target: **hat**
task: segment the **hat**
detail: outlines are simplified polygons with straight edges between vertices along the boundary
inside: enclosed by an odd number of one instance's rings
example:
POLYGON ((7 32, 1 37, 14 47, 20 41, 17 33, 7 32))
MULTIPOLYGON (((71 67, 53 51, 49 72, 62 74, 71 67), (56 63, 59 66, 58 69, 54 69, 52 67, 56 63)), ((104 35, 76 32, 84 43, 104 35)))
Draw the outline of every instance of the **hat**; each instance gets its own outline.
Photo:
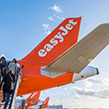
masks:
POLYGON ((2 58, 6 59, 6 57, 3 53, 1 56, 1 60, 2 58))

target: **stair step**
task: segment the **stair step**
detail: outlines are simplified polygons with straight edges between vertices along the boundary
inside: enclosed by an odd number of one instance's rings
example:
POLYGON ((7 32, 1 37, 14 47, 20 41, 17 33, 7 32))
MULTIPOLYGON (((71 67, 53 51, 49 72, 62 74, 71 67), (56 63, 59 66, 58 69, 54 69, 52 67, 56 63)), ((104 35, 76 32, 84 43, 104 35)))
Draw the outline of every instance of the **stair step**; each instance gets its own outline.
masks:
MULTIPOLYGON (((0 109, 4 109, 4 104, 2 104, 1 106, 0 104, 0 109)), ((7 105, 7 109, 9 106, 10 105, 7 105)))
POLYGON ((0 103, 0 105, 4 105, 4 103, 0 103))

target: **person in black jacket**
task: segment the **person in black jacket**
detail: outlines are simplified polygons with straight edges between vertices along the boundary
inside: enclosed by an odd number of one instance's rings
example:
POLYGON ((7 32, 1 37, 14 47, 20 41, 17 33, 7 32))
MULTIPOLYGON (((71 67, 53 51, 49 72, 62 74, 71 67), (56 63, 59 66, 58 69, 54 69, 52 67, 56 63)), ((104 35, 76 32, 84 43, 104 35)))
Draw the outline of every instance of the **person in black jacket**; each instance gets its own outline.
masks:
POLYGON ((0 82, 1 84, 1 79, 6 73, 7 68, 6 59, 3 55, 0 59, 0 82))
POLYGON ((3 55, 0 59, 1 64, 2 62, 2 67, 4 67, 6 63, 6 59, 3 55))
POLYGON ((4 69, 2 68, 6 67, 6 59, 3 55, 0 59, 0 69, 4 69))
POLYGON ((12 70, 7 71, 9 72, 4 76, 2 83, 4 82, 3 89, 3 98, 2 102, 5 102, 4 109, 6 109, 7 106, 9 101, 11 91, 12 83, 15 82, 15 75, 14 75, 12 70))

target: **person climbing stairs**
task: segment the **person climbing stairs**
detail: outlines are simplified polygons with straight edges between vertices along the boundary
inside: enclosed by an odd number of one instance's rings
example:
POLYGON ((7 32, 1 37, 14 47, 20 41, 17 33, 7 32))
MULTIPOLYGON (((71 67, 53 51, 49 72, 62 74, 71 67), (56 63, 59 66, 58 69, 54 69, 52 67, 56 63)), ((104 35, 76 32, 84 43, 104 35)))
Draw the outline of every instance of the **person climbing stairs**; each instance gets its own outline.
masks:
MULTIPOLYGON (((10 99, 8 105, 7 104, 7 109, 14 109, 15 105, 15 102, 18 90, 19 86, 21 83, 20 84, 22 77, 23 67, 23 65, 21 69, 20 67, 20 71, 18 73, 17 77, 15 81, 14 88, 12 94, 10 95, 10 99)), ((3 98, 3 90, 0 90, 0 109, 3 109, 4 107, 4 102, 2 102, 3 98)))

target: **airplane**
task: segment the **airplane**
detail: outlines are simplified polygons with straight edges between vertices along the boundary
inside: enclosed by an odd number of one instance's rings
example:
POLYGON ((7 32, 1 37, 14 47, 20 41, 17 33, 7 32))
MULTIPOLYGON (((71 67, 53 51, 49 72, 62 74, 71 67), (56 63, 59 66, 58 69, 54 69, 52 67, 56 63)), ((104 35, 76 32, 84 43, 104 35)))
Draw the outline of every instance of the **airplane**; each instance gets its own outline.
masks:
POLYGON ((95 67, 89 66, 87 65, 109 44, 109 24, 102 24, 97 27, 85 37, 77 43, 79 31, 81 19, 81 17, 77 17, 79 18, 68 18, 66 19, 52 32, 35 48, 26 56, 22 59, 18 61, 18 62, 20 66, 24 66, 23 70, 22 81, 20 87, 19 87, 17 96, 19 96, 34 92, 43 90, 68 84, 73 82, 99 74, 99 70, 95 67))
MULTIPOLYGON (((15 104, 15 109, 21 109, 21 106, 24 106, 26 108, 28 108, 30 106, 36 105, 40 102, 43 102, 38 98, 40 97, 40 93, 42 92, 39 91, 37 92, 31 93, 28 98, 23 98, 23 96, 21 96, 19 100, 19 98, 16 99, 15 104), (26 105, 27 106, 25 106, 25 105, 26 105)), ((1 105, 1 109, 3 106, 4 105, 1 105)))
POLYGON ((42 104, 42 108, 47 108, 48 107, 49 99, 51 98, 47 97, 43 102, 42 104))
POLYGON ((51 98, 47 97, 43 102, 37 105, 31 106, 27 109, 46 109, 48 107, 49 99, 51 98))
POLYGON ((27 100, 27 105, 24 107, 28 108, 30 106, 39 104, 37 103, 40 102, 40 98, 39 100, 40 95, 40 91, 38 92, 31 93, 31 95, 27 98, 26 102, 27 100))
POLYGON ((16 99, 15 106, 16 109, 21 109, 21 107, 28 109, 32 106, 33 109, 33 107, 37 107, 37 108, 42 106, 43 108, 47 108, 48 107, 49 97, 48 97, 43 101, 39 99, 40 95, 40 91, 38 92, 31 93, 29 97, 25 99, 24 98, 18 99, 16 99))

